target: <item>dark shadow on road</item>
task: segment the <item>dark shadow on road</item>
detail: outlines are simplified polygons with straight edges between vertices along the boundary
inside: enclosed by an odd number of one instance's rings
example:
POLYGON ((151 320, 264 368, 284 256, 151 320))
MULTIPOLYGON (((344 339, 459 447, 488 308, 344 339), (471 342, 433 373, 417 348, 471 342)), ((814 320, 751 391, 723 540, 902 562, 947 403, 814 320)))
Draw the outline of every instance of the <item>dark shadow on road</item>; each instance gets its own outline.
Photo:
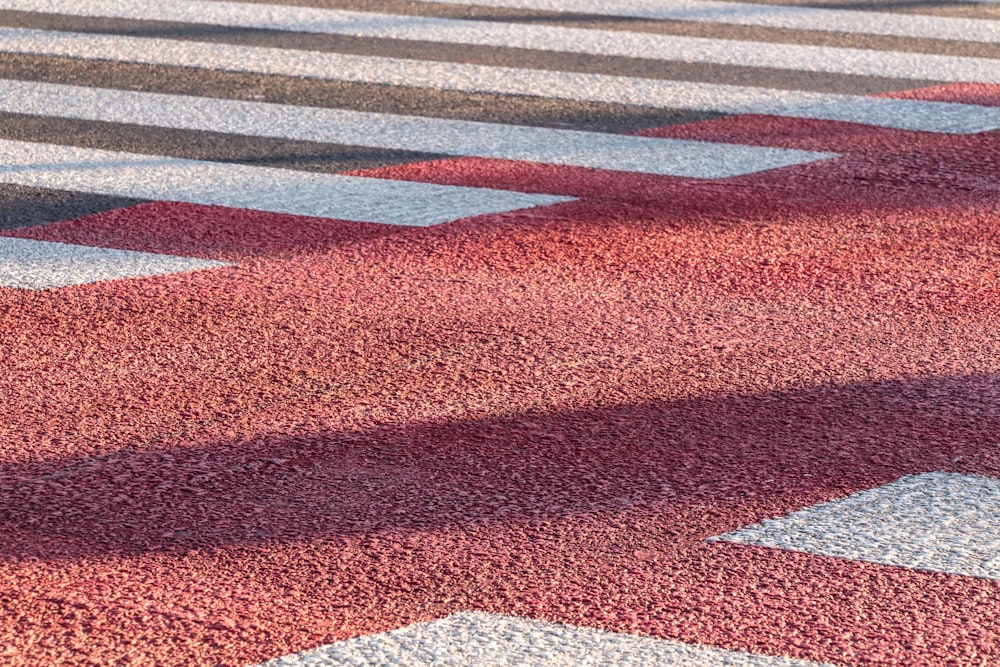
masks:
MULTIPOLYGON (((1000 378, 994 374, 916 379, 592 409, 556 414, 540 413, 493 420, 411 424, 361 432, 249 433, 238 441, 208 441, 149 451, 124 451, 100 460, 67 460, 54 465, 4 465, 0 470, 0 523, 10 537, 0 542, 2 558, 34 557, 48 559, 254 545, 410 529, 427 531, 485 523, 553 521, 579 514, 699 504, 753 519, 786 512, 800 505, 866 488, 912 473, 941 469, 1000 475, 1000 378)), ((678 525, 679 539, 705 539, 698 526, 678 525)))

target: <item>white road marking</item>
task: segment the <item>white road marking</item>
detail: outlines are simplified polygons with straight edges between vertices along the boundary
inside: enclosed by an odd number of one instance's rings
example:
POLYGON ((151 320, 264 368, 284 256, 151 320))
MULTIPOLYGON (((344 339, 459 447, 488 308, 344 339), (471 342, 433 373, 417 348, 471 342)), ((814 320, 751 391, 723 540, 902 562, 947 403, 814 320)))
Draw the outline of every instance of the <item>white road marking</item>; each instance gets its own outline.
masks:
MULTIPOLYGON (((389 15, 335 10, 338 17, 326 21, 315 31, 370 37, 541 50, 737 66, 953 82, 1000 83, 1000 59, 834 47, 746 41, 522 24, 389 15)), ((281 21, 254 18, 255 12, 264 13, 255 3, 243 11, 245 20, 233 20, 230 25, 283 25, 281 21)), ((136 13, 149 18, 170 17, 169 2, 136 13)), ((311 23, 289 21, 289 30, 310 28, 311 23)), ((200 22, 212 22, 210 12, 200 22)))
MULTIPOLYGON (((509 35, 510 28, 501 23, 447 19, 283 5, 195 0, 173 0, 169 3, 152 0, 0 0, 0 9, 82 16, 170 21, 328 34, 343 34, 370 37, 435 41, 490 40, 489 35, 509 35)), ((531 9, 664 20, 698 21, 794 29, 1000 43, 1000 21, 977 19, 725 2, 716 0, 673 0, 669 3, 655 0, 632 0, 610 3, 605 0, 454 0, 453 4, 531 9)), ((537 26, 516 24, 515 31, 551 35, 560 34, 573 35, 594 33, 598 31, 539 31, 537 26)), ((632 39, 629 33, 619 33, 622 39, 632 39)))
POLYGON ((348 176, 192 160, 17 141, 0 141, 0 183, 155 200, 165 200, 348 220, 411 226, 427 226, 468 217, 570 201, 567 197, 348 176))
MULTIPOLYGON (((993 20, 728 2, 716 0, 673 0, 668 4, 655 0, 627 0, 610 3, 605 0, 449 0, 450 4, 489 7, 503 7, 649 19, 709 22, 754 26, 995 43, 1000 43, 1000 21, 993 20)), ((281 30, 409 39, 409 31, 431 30, 466 25, 464 21, 294 6, 196 0, 175 0, 170 3, 145 0, 0 0, 0 9, 82 16, 172 21, 281 30)), ((417 0, 423 2, 436 2, 440 0, 417 0)))
MULTIPOLYGON (((587 74, 400 59, 145 38, 7 28, 0 28, 0 52, 30 54, 302 77, 472 92, 520 95, 655 107, 712 111, 737 114, 754 113, 855 122, 902 129, 962 133, 980 132, 1000 128, 1000 108, 992 107, 820 93, 587 74)), ((1000 80, 1000 66, 994 74, 1000 80)))
POLYGON ((841 499, 806 508, 780 518, 765 521, 710 539, 741 543, 911 568, 1000 580, 1000 479, 939 472, 905 477, 894 482, 841 499))
POLYGON ((129 278, 147 277, 230 266, 229 263, 210 260, 133 251, 6 237, 0 237, 0 287, 34 290, 40 290, 129 278))
MULTIPOLYGON (((746 3, 715 0, 672 0, 668 3, 660 0, 506 0, 446 0, 450 4, 486 7, 499 7, 657 20, 708 22, 764 27, 951 40, 991 43, 1000 43, 1000 21, 994 20, 809 7, 746 3)), ((27 4, 49 4, 49 0, 29 0, 27 4)), ((433 3, 441 0, 415 0, 419 2, 433 3)), ((59 5, 70 4, 70 0, 60 0, 59 5)))
POLYGON ((695 141, 663 139, 373 113, 81 87, 0 79, 0 111, 90 120, 364 146, 527 161, 698 178, 724 178, 829 158, 837 154, 695 141))
POLYGON ((344 665, 435 667, 508 667, 530 665, 534 667, 583 667, 587 666, 646 667, 821 667, 820 663, 784 657, 771 656, 603 631, 548 622, 479 612, 462 612, 428 623, 420 623, 389 632, 352 639, 269 661, 258 667, 330 667, 344 665))
POLYGON ((689 62, 772 68, 805 71, 961 82, 1000 83, 1000 59, 732 40, 494 22, 447 19, 327 10, 319 15, 324 18, 297 17, 301 8, 286 9, 280 6, 210 2, 195 10, 182 7, 180 12, 171 11, 172 3, 157 3, 152 0, 135 0, 142 3, 137 12, 132 10, 133 2, 114 3, 120 10, 116 15, 140 18, 169 20, 185 16, 190 21, 236 26, 266 27, 372 37, 530 49, 689 62))

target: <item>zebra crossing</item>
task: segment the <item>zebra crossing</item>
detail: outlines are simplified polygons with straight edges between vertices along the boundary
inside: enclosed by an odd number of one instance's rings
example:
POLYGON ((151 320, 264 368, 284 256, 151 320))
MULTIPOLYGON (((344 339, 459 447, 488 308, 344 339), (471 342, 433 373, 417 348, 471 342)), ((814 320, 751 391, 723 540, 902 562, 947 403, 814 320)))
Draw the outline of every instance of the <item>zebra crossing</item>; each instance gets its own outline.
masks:
MULTIPOLYGON (((331 7, 187 0, 175 3, 114 1, 5 0, 0 6, 10 20, 0 28, 0 44, 5 55, 97 61, 105 69, 115 64, 237 72, 258 77, 291 77, 384 86, 722 114, 759 114, 840 121, 927 132, 974 133, 1000 128, 1000 109, 982 105, 754 86, 681 79, 620 76, 585 71, 565 71, 335 52, 321 46, 311 49, 249 45, 183 35, 185 26, 361 38, 372 44, 396 42, 495 48, 665 62, 765 68, 916 81, 998 83, 996 58, 702 37, 452 17, 409 9, 407 14, 331 7), (99 22, 56 30, 22 26, 38 16, 99 22), (177 38, 137 36, 142 24, 180 26, 177 38), (115 25, 100 26, 100 19, 140 22, 115 34, 115 25)), ((638 137, 625 134, 413 115, 124 90, 11 79, 0 80, 0 108, 5 113, 258 137, 449 156, 471 156, 693 178, 725 178, 837 157, 789 149, 638 137)), ((409 183, 395 184, 335 175, 309 175, 249 165, 224 166, 165 155, 157 162, 120 151, 44 146, 14 141, 3 144, 10 161, 0 172, 0 180, 9 185, 139 199, 163 199, 368 222, 417 226, 556 203, 568 198, 409 183), (400 209, 373 204, 391 199, 400 209)), ((500 0, 460 5, 675 21, 807 30, 814 25, 833 32, 1000 43, 1000 18, 965 18, 714 2, 568 4, 557 2, 500 0)))
MULTIPOLYGON (((286 291, 322 275, 338 287, 324 288, 282 313, 284 333, 300 326, 299 318, 320 332, 304 343, 260 337, 274 347, 264 356, 295 380, 260 380, 258 359, 245 362, 232 381, 214 378, 210 369, 217 360, 199 356, 213 344, 196 336, 170 343, 168 357, 195 351, 187 375, 166 382, 220 393, 226 420, 269 409, 295 384, 321 395, 351 386, 341 376, 331 378, 311 366, 360 356, 343 374, 389 387, 343 400, 348 415, 371 413, 393 391, 409 396, 438 391, 435 374, 420 364, 446 368, 450 353, 424 349, 424 342, 453 332, 427 315, 440 305, 405 285, 401 321, 415 324, 421 335, 403 345, 364 303, 381 303, 366 280, 394 290, 407 262, 388 262, 351 273, 371 239, 417 239, 392 234, 455 233, 466 254, 454 262, 476 266, 475 254, 517 225, 556 228, 561 243, 551 256, 574 258, 574 243, 606 223, 609 234, 642 246, 641 234, 627 230, 670 218, 676 209, 686 216, 678 229, 717 211, 701 199, 732 200, 734 210, 748 193, 777 199, 776 183, 792 189, 834 171, 849 179, 853 144, 875 137, 902 145, 918 167, 967 151, 989 169, 981 138, 1000 130, 1000 9, 994 0, 902 6, 729 0, 0 0, 0 298, 9 299, 10 312, 51 299, 56 311, 135 312, 147 318, 155 289, 134 298, 131 287, 192 273, 192 282, 171 285, 206 285, 217 279, 233 292, 206 296, 206 318, 220 321, 246 306, 247 323, 233 323, 234 341, 257 344, 255 289, 286 291), (343 310, 365 312, 344 329, 358 337, 340 347, 339 335, 349 335, 314 318, 337 301, 334 292, 358 290, 343 310), (343 241, 328 230, 357 230, 358 255, 334 261, 321 253, 343 241), (247 225, 234 234, 261 253, 234 248, 212 225, 213 216, 247 225), (288 270, 293 242, 274 238, 308 238, 317 255, 288 270), (811 146, 808 134, 840 136, 844 151, 811 146), (256 276, 248 287, 233 288, 243 267, 256 276), (493 236, 484 242, 468 231, 489 227, 493 236), (290 348, 314 362, 280 355, 290 348), (395 360, 389 371, 378 366, 383 357, 395 360)), ((296 507, 309 506, 311 527, 333 519, 345 489, 366 496, 349 510, 371 523, 397 520, 383 542, 356 543, 346 530, 341 553, 329 548, 316 563, 298 559, 296 548, 321 538, 307 530, 245 547, 259 552, 282 551, 260 568, 290 573, 282 585, 292 605, 308 611, 319 578, 309 567, 350 572, 367 548, 376 564, 355 580, 323 569, 329 589, 371 594, 360 620, 319 621, 310 630, 277 629, 266 601, 240 608, 258 624, 239 638, 189 646, 175 637, 169 652, 151 642, 125 663, 308 665, 307 664, 752 665, 757 667, 831 667, 834 664, 892 663, 872 639, 868 653, 837 653, 840 641, 853 641, 833 588, 811 600, 818 616, 827 615, 812 644, 782 640, 806 633, 796 608, 785 609, 769 635, 762 621, 749 630, 704 593, 701 581, 725 581, 732 589, 751 581, 760 587, 740 603, 765 616, 773 569, 790 561, 790 586, 802 588, 810 567, 824 570, 832 580, 868 582, 875 591, 897 586, 907 610, 922 604, 917 583, 950 577, 942 587, 981 592, 1000 577, 996 512, 1000 504, 997 478, 981 472, 941 472, 949 461, 925 442, 896 466, 935 461, 933 469, 849 476, 849 481, 802 482, 794 507, 754 504, 754 490, 738 497, 737 482, 713 491, 712 481, 688 490, 675 515, 696 524, 694 546, 658 536, 658 552, 647 552, 640 536, 591 537, 582 572, 603 587, 625 571, 643 580, 639 587, 619 593, 635 607, 635 596, 663 595, 655 624, 618 610, 614 597, 584 586, 549 561, 532 572, 531 558, 508 552, 480 568, 461 569, 489 550, 491 540, 477 533, 476 502, 489 506, 493 526, 512 531, 506 505, 516 506, 522 480, 513 474, 510 488, 502 488, 484 502, 465 478, 448 478, 450 468, 384 473, 380 461, 359 459, 299 495, 276 501, 276 517, 294 514, 296 507), (461 518, 482 543, 453 545, 451 530, 406 523, 407 511, 432 515, 439 509, 420 484, 460 499, 453 502, 474 516, 461 518), (532 587, 501 604, 477 596, 490 567, 505 572, 491 590, 512 590, 521 571, 532 587), (408 548, 433 565, 428 569, 392 560, 408 548), (420 598, 428 571, 451 583, 420 598), (547 585, 591 592, 530 597, 547 585), (379 502, 409 497, 407 509, 385 513, 379 502), (750 574, 723 572, 726 563, 739 562, 750 574), (396 596, 382 611, 380 595, 396 596), (690 549, 691 555, 676 556, 670 549, 690 549), (658 571, 662 560, 678 570, 658 571)), ((228 448, 244 446, 225 426, 198 441, 204 460, 187 468, 133 446, 141 440, 131 432, 122 438, 127 471, 115 456, 73 462, 62 475, 93 475, 107 492, 130 476, 148 475, 140 508, 155 517, 122 524, 151 544, 199 535, 193 526, 161 526, 162 490, 174 481, 183 490, 216 478, 234 478, 237 490, 202 513, 202 521, 228 529, 237 506, 240 521, 263 514, 255 503, 273 493, 255 486, 259 471, 277 471, 292 489, 310 464, 267 450, 264 462, 234 460, 228 448)), ((121 607, 146 622, 145 605, 165 604, 169 622, 235 635, 245 630, 220 612, 198 615, 186 607, 163 602, 162 581, 142 578, 159 557, 172 558, 169 548, 152 547, 113 576, 151 586, 156 596, 131 600, 121 607)), ((488 453, 470 464, 463 434, 435 437, 439 413, 413 411, 384 419, 417 424, 383 453, 406 460, 404 467, 426 455, 424 441, 439 442, 449 463, 476 466, 477 481, 498 467, 488 453)), ((704 380, 692 358, 709 354, 715 363, 742 345, 735 332, 675 354, 668 365, 621 372, 627 387, 613 401, 641 401, 643 385, 666 368, 687 378, 669 386, 683 413, 686 387, 704 380)), ((672 261, 727 297, 730 317, 757 296, 732 276, 723 275, 695 243, 672 261)), ((795 273, 804 260, 782 249, 757 268, 768 280, 814 282, 802 291, 832 313, 822 282, 830 278, 795 273)), ((615 477, 577 505, 556 493, 525 522, 532 530, 556 517, 585 522, 615 477)), ((447 327, 459 327, 474 309, 449 290, 470 281, 434 263, 434 251, 412 260, 425 268, 419 279, 442 283, 441 297, 463 304, 447 327)), ((199 413, 198 399, 182 395, 174 409, 181 421, 158 428, 188 447, 187 437, 213 420, 199 413)), ((277 435, 342 408, 312 403, 293 417, 267 415, 263 439, 281 440, 277 435)), ((665 482, 646 495, 663 494, 645 506, 641 496, 608 501, 625 517, 637 507, 654 514, 675 497, 665 482)), ((656 332, 630 290, 613 296, 623 323, 656 332)), ((11 516, 12 540, 35 535, 21 508, 48 501, 46 487, 0 517, 11 516)), ((47 661, 79 663, 121 662, 114 652, 92 656, 83 635, 73 650, 47 661)), ((857 174, 858 191, 893 171, 892 159, 867 148, 871 172, 857 174)), ((551 472, 523 487, 545 499, 546 484, 570 486, 600 476, 588 468, 570 482, 551 472)), ((750 413, 776 411, 769 423, 778 431, 789 423, 781 409, 787 394, 773 393, 750 413)), ((120 536, 110 537, 107 552, 79 547, 87 560, 111 562, 129 548, 120 536)), ((739 437, 705 425, 705 414, 673 426, 678 433, 710 430, 721 442, 739 437)), ((569 468, 590 457, 602 465, 626 467, 605 450, 575 452, 569 468)), ((69 348, 44 326, 39 354, 55 357, 69 348)), ((656 460, 657 465, 698 468, 697 455, 686 451, 656 460)), ((801 454, 772 455, 767 464, 789 477, 801 454)), ((968 198, 987 231, 993 219, 988 197, 968 198)), ((171 588, 210 599, 201 584, 161 577, 171 588)), ((761 489, 775 481, 754 468, 755 443, 740 444, 761 489)), ((552 312, 526 317, 519 325, 559 329, 552 312)), ((744 409, 738 397, 704 408, 713 417, 744 409)), ((852 235, 884 250, 893 244, 859 226, 852 235)), ((501 364, 479 348, 466 362, 477 369, 501 364)), ((934 287, 940 313, 960 308, 942 296, 955 286, 934 287)), ((905 196, 882 205, 872 217, 898 215, 905 196)), ((144 422, 119 406, 125 428, 144 433, 144 422)), ((87 499, 98 518, 119 495, 87 499)), ((543 433, 524 436, 528 452, 539 443, 563 441, 543 433)), ((958 252, 963 258, 985 256, 981 238, 958 252)), ((353 612, 354 598, 325 610, 337 618, 353 612)), ((59 378, 62 387, 87 387, 83 373, 59 378)), ((17 453, 13 468, 31 470, 33 453, 17 453)), ((630 423, 629 411, 598 420, 603 425, 630 423)), ((928 216, 951 217, 953 209, 927 203, 928 216)), ((795 310, 783 302, 767 313, 768 322, 795 310)), ((761 203, 747 219, 756 225, 771 214, 761 203)), ((588 305, 566 306, 573 318, 589 319, 588 305)), ((739 218, 731 210, 710 221, 721 228, 739 218)), ((850 261, 834 262, 830 275, 850 274, 850 261)), ((600 261, 615 262, 616 249, 600 245, 600 261)), ((528 284, 505 303, 536 297, 528 284)), ((804 209, 821 199, 822 191, 795 200, 804 209)), ((517 263, 525 250, 506 248, 505 261, 517 263)), ((41 664, 33 655, 16 655, 13 664, 41 664)), ((609 382, 586 399, 600 406, 609 382)), ((490 433, 511 427, 502 420, 485 422, 490 433)), ((636 293, 645 281, 644 267, 635 268, 636 293)), ((518 380, 515 393, 530 393, 531 380, 518 380)), ((141 341, 119 354, 141 357, 141 341)), ((89 415, 79 421, 88 429, 104 417, 89 415)), ((788 353, 787 359, 807 359, 816 350, 788 353)), ((847 413, 865 400, 845 400, 840 407, 847 413)), ((475 329, 480 345, 498 336, 475 329)), ((642 470, 641 484, 655 478, 657 470, 642 470)), ((825 220, 835 225, 841 209, 832 208, 825 220)), ((103 442, 99 429, 80 442, 103 442)), ((576 368, 577 360, 559 359, 560 368, 576 368)), ((345 426, 344 442, 362 438, 345 426)), ((933 650, 959 650, 951 645, 928 643, 933 650)), ((241 352, 227 348, 222 357, 239 359, 241 352)), ((967 382, 989 383, 970 370, 967 382)), ((160 359, 140 372, 154 376, 160 359)), ((843 377, 861 382, 848 364, 843 377)), ((582 540, 572 529, 557 538, 582 540)), ((45 430, 43 442, 64 442, 45 430)), ((495 270, 493 260, 483 261, 484 273, 495 270)), ((35 481, 17 481, 18 494, 35 481)), ((912 292, 924 288, 907 276, 912 292)))
MULTIPOLYGON (((193 16, 205 15, 205 23, 233 28, 250 28, 400 40, 545 51, 652 60, 682 60, 686 62, 784 69, 791 60, 797 70, 842 74, 920 79, 954 82, 1000 83, 994 59, 921 53, 900 53, 866 49, 712 39, 697 37, 487 22, 329 11, 329 17, 315 9, 303 18, 297 12, 283 12, 260 21, 254 6, 235 5, 235 12, 206 12, 215 5, 182 7, 180 12, 165 11, 162 5, 154 3, 131 7, 129 11, 99 10, 95 13, 130 19, 164 21, 191 21, 193 16)), ((74 50, 94 42, 78 34, 59 35, 8 30, 3 38, 27 52, 60 53, 81 57, 94 49, 74 50), (48 47, 37 41, 56 42, 48 47)), ((366 68, 386 70, 375 59, 317 57, 293 52, 284 55, 289 70, 295 59, 317 63, 302 73, 308 76, 320 76, 321 63, 356 63, 359 77, 366 68)), ((150 51, 168 50, 166 45, 134 39, 135 52, 142 52, 142 43, 148 43, 150 51)), ((157 59, 152 64, 168 64, 157 59)))
MULTIPOLYGON (((53 13, 80 16, 197 23, 237 27, 352 35, 377 38, 422 39, 430 41, 475 39, 474 35, 487 36, 486 29, 504 27, 477 25, 473 22, 413 15, 385 14, 306 6, 260 5, 224 1, 185 0, 167 5, 146 0, 91 0, 82 3, 69 0, 9 0, 2 5, 8 10, 53 13)), ((645 1, 607 3, 602 0, 575 2, 568 0, 457 0, 454 4, 475 7, 497 7, 659 20, 694 21, 752 26, 992 43, 1000 43, 995 25, 985 21, 957 17, 895 14, 881 12, 828 9, 796 6, 740 4, 715 0, 681 0, 668 4, 645 1)), ((510 30, 508 39, 531 39, 522 25, 519 31, 510 30)), ((432 5, 434 0, 418 0, 432 5)), ((552 48, 552 42, 544 42, 547 48, 552 48)))
POLYGON ((836 157, 832 154, 786 149, 653 138, 535 127, 494 124, 376 113, 164 95, 0 80, 0 110, 10 113, 29 113, 75 119, 216 132, 231 134, 415 151, 436 154, 492 158, 695 178, 723 178, 836 157))
MULTIPOLYGON (((732 85, 608 76, 599 74, 557 72, 406 60, 200 43, 179 43, 155 38, 128 38, 40 31, 11 30, 0 32, 8 50, 25 54, 145 63, 150 65, 212 69, 261 75, 295 76, 367 84, 414 87, 470 93, 537 96, 537 91, 546 91, 544 97, 571 101, 629 105, 735 114, 752 113, 853 122, 920 131, 966 133, 996 129, 1000 123, 996 108, 965 104, 766 89, 732 85)), ((986 80, 1000 76, 991 68, 986 80)))
MULTIPOLYGON (((706 22, 810 31, 838 32, 992 43, 1000 41, 995 24, 961 17, 890 13, 869 10, 863 11, 792 5, 737 3, 714 0, 680 0, 668 4, 650 0, 627 0, 623 2, 608 3, 602 0, 456 0, 452 4, 561 12, 573 12, 598 16, 624 17, 666 21, 706 22)), ((39 11, 40 3, 30 3, 34 11, 39 11)), ((430 3, 434 0, 417 0, 430 3)))

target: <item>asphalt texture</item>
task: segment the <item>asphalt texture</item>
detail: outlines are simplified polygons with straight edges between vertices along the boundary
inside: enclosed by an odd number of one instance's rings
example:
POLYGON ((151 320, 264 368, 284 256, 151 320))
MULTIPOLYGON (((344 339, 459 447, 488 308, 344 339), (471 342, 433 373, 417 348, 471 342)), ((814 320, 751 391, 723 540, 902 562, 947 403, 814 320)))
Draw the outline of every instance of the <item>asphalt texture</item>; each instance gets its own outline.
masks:
POLYGON ((0 665, 656 665, 764 667, 1000 664, 1000 114, 1000 5, 995 3, 833 2, 707 3, 524 0, 442 3, 395 0, 289 0, 273 11, 267 3, 155 3, 0 0, 0 634, 0 665), (843 11, 837 30, 788 28, 789 7, 843 11), (303 9, 371 12, 365 36, 303 9), (704 45, 698 54, 613 55, 636 45, 704 45), (963 39, 925 17, 972 21, 963 39), (189 4, 221 15, 166 17, 189 4))

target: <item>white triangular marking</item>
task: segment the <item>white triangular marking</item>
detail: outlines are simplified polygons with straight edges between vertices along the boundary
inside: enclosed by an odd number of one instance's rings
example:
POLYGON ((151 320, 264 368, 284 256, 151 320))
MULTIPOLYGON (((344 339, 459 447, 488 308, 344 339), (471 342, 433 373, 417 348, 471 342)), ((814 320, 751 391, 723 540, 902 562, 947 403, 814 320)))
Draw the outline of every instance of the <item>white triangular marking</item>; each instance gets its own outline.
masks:
POLYGON ((799 510, 781 518, 765 521, 711 539, 933 571, 1000 580, 1000 479, 952 473, 936 472, 912 476, 840 499, 799 510))
POLYGON ((0 237, 0 287, 39 290, 128 278, 146 277, 230 266, 227 262, 134 251, 6 237, 0 237))
POLYGON ((351 639, 269 661, 260 667, 328 667, 347 665, 381 666, 404 665, 411 667, 581 667, 585 666, 648 667, 821 667, 818 663, 784 657, 776 657, 566 625, 542 621, 478 612, 461 612, 436 621, 416 624, 393 631, 351 639))

